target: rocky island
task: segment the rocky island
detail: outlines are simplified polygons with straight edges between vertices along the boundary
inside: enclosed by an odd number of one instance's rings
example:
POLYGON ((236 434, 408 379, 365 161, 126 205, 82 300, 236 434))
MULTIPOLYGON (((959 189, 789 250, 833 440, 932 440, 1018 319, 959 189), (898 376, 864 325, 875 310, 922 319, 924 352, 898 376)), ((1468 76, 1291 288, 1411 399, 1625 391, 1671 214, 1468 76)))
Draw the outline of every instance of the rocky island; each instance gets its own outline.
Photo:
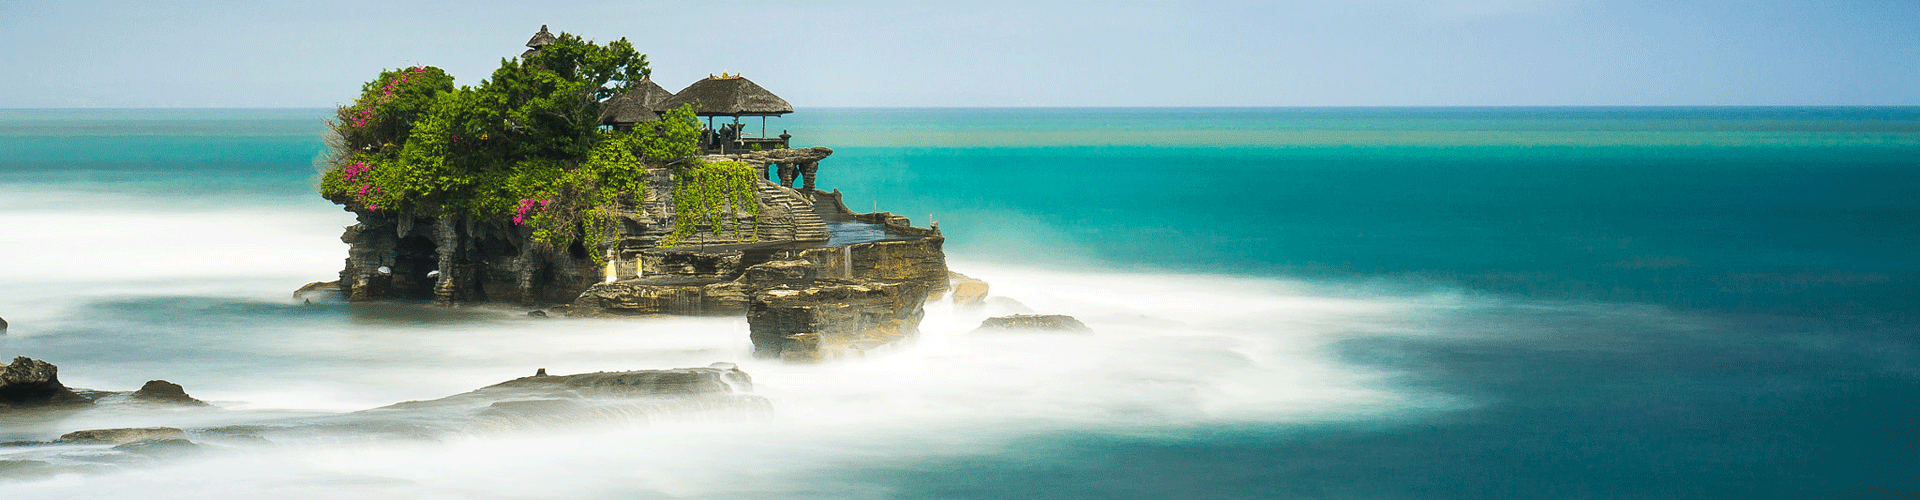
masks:
POLYGON ((750 324, 756 356, 809 362, 889 343, 915 333, 928 293, 945 289, 949 281, 938 224, 918 227, 891 212, 853 213, 840 194, 815 188, 820 165, 834 152, 828 147, 793 147, 790 133, 766 137, 764 119, 793 112, 789 103, 742 76, 721 73, 671 94, 650 79, 649 62, 623 39, 602 45, 565 33, 555 36, 543 26, 520 57, 509 59, 478 87, 455 87, 439 68, 419 66, 385 72, 333 118, 320 193, 358 216, 341 237, 351 247, 339 280, 302 290, 335 290, 350 301, 422 300, 444 305, 492 302, 551 308, 573 316, 744 315, 750 324), (753 138, 739 118, 762 116, 762 133, 753 138))

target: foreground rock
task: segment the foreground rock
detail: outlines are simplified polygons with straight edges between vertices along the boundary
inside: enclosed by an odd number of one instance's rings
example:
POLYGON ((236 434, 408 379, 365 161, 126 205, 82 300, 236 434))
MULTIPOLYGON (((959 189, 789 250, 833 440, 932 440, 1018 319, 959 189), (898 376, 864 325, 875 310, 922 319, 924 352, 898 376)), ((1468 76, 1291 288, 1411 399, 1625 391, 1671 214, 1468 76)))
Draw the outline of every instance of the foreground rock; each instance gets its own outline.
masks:
POLYGON ((552 429, 604 424, 625 426, 667 420, 762 418, 771 411, 766 399, 746 393, 752 389, 752 378, 731 363, 716 363, 707 367, 627 371, 548 376, 545 371, 440 399, 406 402, 352 413, 284 419, 251 424, 203 428, 156 427, 93 429, 68 432, 53 440, 0 442, 6 458, 0 461, 0 480, 72 473, 106 473, 159 463, 154 460, 211 450, 278 445, 458 439, 486 433, 552 429))
POLYGON ((766 399, 748 393, 752 387, 751 377, 730 363, 716 363, 708 367, 606 372, 556 376, 540 374, 516 379, 440 399, 406 402, 285 427, 261 427, 247 432, 272 441, 302 439, 315 433, 410 439, 431 439, 475 433, 547 428, 615 421, 644 423, 656 419, 721 414, 759 415, 771 409, 766 399))
POLYGON ((1075 318, 1065 315, 1016 315, 988 318, 974 332, 982 332, 1033 331, 1050 332, 1092 333, 1091 329, 1075 318))
POLYGON ((53 364, 21 356, 16 358, 0 372, 0 409, 91 404, 91 400, 80 395, 61 384, 57 377, 57 367, 53 364))

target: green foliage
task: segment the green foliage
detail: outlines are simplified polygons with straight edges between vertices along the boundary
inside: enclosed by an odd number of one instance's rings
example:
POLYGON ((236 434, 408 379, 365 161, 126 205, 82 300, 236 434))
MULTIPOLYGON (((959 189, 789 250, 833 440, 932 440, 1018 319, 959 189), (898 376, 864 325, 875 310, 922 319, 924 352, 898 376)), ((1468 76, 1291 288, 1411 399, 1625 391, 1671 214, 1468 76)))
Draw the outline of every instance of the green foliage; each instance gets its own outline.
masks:
POLYGON ((639 137, 638 149, 642 157, 655 162, 670 163, 698 155, 701 151, 698 141, 702 128, 691 103, 660 113, 660 121, 636 124, 635 131, 644 130, 650 133, 643 134, 639 137))
POLYGON ((598 247, 614 227, 613 211, 633 204, 632 193, 644 191, 647 165, 666 166, 698 155, 700 125, 690 106, 667 111, 660 122, 640 124, 631 132, 603 132, 598 123, 601 101, 627 91, 650 74, 647 60, 624 39, 599 45, 562 32, 553 43, 523 59, 503 59, 499 68, 476 87, 453 87, 452 77, 436 67, 416 67, 386 71, 365 86, 356 102, 340 108, 331 123, 329 166, 318 189, 327 199, 361 209, 429 215, 507 219, 530 226, 534 239, 559 247, 577 242, 598 247))
MULTIPOLYGON (((519 181, 538 186, 533 196, 520 200, 515 210, 514 223, 530 225, 536 241, 558 246, 578 240, 590 248, 599 248, 612 234, 618 222, 612 208, 638 204, 632 197, 646 189, 646 173, 644 161, 637 153, 639 144, 648 135, 643 131, 629 132, 609 132, 589 154, 587 160, 574 169, 561 171, 550 182, 540 183, 536 178, 519 181)), ((522 171, 551 172, 555 169, 530 166, 522 171)), ((598 252, 588 252, 597 263, 605 264, 598 252)))
POLYGON ((746 219, 757 220, 759 209, 755 201, 754 186, 760 173, 757 169, 736 161, 725 161, 710 163, 698 162, 677 172, 674 193, 676 224, 675 230, 661 243, 663 247, 675 246, 697 231, 699 225, 703 223, 719 233, 727 221, 732 221, 732 233, 737 237, 741 235, 746 219))

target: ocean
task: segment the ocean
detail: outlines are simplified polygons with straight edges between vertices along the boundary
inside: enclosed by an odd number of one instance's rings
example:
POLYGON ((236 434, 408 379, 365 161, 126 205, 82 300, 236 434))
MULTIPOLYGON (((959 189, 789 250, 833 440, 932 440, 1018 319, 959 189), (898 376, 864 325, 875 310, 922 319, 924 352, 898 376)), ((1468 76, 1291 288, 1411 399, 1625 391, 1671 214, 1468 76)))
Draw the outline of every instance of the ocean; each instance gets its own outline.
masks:
POLYGON ((878 356, 802 366, 752 359, 743 318, 532 319, 519 307, 295 302, 294 288, 335 278, 347 253, 338 236, 354 217, 313 194, 325 110, 0 110, 0 319, 0 354, 52 361, 68 386, 122 391, 165 378, 216 408, 118 409, 48 417, 0 416, 0 442, 47 439, 78 429, 145 426, 208 427, 316 417, 463 392, 544 369, 561 373, 739 364, 773 406, 772 416, 621 422, 408 440, 330 440, 215 449, 88 473, 10 474, 28 448, 0 446, 0 488, 14 495, 66 498, 1461 498, 1920 498, 1920 249, 1920 108, 1708 108, 808 109, 767 122, 802 146, 831 146, 818 187, 843 191, 847 204, 940 223, 952 269, 990 282, 992 299, 983 310, 932 302, 918 339, 878 356), (1020 312, 1075 315, 1096 331, 1091 336, 970 334, 985 317, 1020 312))

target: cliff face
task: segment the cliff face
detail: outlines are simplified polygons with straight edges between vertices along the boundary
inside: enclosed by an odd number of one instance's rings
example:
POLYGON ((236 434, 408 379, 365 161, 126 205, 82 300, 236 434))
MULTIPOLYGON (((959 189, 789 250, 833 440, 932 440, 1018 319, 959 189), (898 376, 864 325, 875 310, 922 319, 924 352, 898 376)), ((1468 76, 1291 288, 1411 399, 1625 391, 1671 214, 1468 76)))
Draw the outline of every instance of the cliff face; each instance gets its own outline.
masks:
MULTIPOLYGON (((340 288, 349 300, 419 299, 444 304, 491 301, 527 304, 571 302, 591 285, 604 281, 609 271, 591 257, 614 257, 607 262, 616 276, 635 276, 645 266, 643 253, 657 249, 675 227, 672 174, 664 170, 652 170, 646 192, 637 197, 637 205, 618 212, 614 235, 605 246, 590 249, 578 243, 559 248, 532 240, 530 228, 512 225, 506 220, 480 220, 464 217, 419 217, 384 211, 355 210, 359 223, 347 228, 341 239, 351 247, 340 277, 340 288)), ((681 242, 680 247, 705 247, 735 245, 816 245, 828 241, 827 227, 802 193, 762 180, 756 183, 757 224, 737 234, 730 226, 718 229, 704 225, 681 242)))

